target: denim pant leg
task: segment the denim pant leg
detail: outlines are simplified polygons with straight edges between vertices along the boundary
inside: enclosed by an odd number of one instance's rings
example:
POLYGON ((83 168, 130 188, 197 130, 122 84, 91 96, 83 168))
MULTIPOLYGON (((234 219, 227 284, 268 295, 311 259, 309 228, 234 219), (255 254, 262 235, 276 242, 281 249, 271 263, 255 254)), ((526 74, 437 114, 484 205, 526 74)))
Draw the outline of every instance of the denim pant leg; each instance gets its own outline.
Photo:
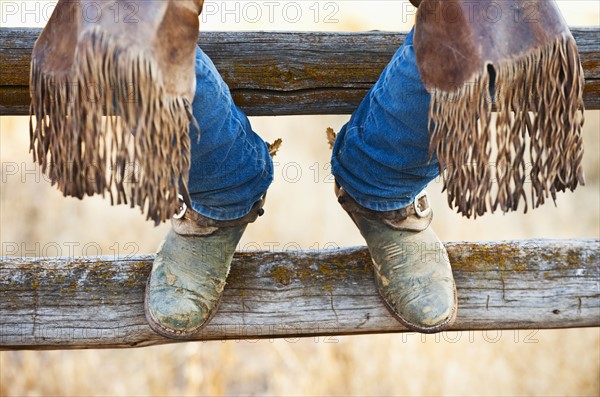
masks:
POLYGON ((350 120, 341 130, 336 141, 332 156, 332 172, 337 182, 341 186, 362 206, 377 211, 395 210, 409 205, 431 180, 439 176, 439 166, 435 154, 431 159, 429 153, 429 144, 428 117, 430 97, 423 84, 417 66, 412 41, 412 30, 406 40, 393 57, 376 83, 368 93, 352 116, 350 120))
POLYGON ((266 143, 252 130, 248 118, 233 102, 229 89, 210 59, 201 49, 197 47, 196 58, 196 91, 192 106, 194 115, 200 127, 200 139, 196 136, 195 129, 191 127, 191 164, 188 187, 192 201, 193 209, 203 215, 216 220, 230 220, 239 218, 249 213, 254 203, 263 196, 273 179, 273 165, 266 143))

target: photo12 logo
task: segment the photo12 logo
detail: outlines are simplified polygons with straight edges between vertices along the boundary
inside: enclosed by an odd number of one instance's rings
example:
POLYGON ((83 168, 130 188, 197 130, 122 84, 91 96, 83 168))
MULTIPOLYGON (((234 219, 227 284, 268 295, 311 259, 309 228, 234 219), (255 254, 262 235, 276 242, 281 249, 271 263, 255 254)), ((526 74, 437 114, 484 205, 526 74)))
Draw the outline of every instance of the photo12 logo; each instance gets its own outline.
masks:
POLYGON ((201 15, 201 23, 246 23, 250 24, 267 23, 284 23, 293 24, 301 22, 308 23, 338 23, 339 19, 337 18, 340 8, 338 2, 326 1, 282 1, 205 1, 201 15))
POLYGON ((140 252, 139 245, 135 242, 125 242, 127 243, 114 242, 108 247, 97 242, 87 242, 83 243, 74 241, 70 242, 11 242, 5 241, 0 244, 1 250, 0 255, 15 258, 35 258, 42 260, 60 257, 66 260, 89 259, 99 259, 103 257, 108 260, 124 260, 131 259, 140 252))
POLYGON ((0 12, 2 25, 10 24, 37 25, 48 23, 53 16, 53 22, 62 23, 72 23, 82 20, 89 23, 96 23, 102 20, 118 23, 134 24, 139 22, 139 2, 135 1, 65 1, 61 2, 42 0, 40 1, 1 1, 0 6, 0 12))

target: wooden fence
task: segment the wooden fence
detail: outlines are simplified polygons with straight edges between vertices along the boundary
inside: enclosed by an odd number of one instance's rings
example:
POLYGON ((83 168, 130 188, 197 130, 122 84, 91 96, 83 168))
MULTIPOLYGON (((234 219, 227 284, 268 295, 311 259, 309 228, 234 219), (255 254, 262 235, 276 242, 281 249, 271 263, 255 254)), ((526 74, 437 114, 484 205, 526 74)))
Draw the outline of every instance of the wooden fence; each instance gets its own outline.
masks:
MULTIPOLYGON (((407 331, 387 311, 377 293, 370 265, 370 257, 366 248, 348 248, 343 250, 236 253, 219 311, 208 326, 196 336, 196 340, 231 339, 288 338, 393 332, 407 331)), ((0 349, 16 349, 130 347, 175 342, 155 334, 146 323, 143 306, 144 290, 154 256, 137 256, 129 258, 0 258, 0 349)), ((459 313, 453 331, 557 328, 600 326, 600 240, 591 240, 543 240, 479 243, 448 243, 447 248, 454 271, 459 295, 459 313)))

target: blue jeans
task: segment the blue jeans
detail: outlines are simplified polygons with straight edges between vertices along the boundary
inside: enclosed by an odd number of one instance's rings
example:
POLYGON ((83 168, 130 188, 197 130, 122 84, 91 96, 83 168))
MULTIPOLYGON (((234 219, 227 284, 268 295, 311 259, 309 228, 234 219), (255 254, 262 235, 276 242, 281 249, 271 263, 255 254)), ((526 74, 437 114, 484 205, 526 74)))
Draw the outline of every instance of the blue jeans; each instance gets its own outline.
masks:
POLYGON ((203 215, 216 220, 230 220, 239 218, 249 213, 254 203, 262 197, 273 180, 273 163, 269 154, 267 145, 252 129, 247 117, 234 103, 228 87, 206 54, 197 47, 196 60, 196 91, 192 106, 194 115, 199 125, 200 137, 195 136, 191 127, 191 165, 188 185, 193 209, 203 215))
MULTIPOLYGON (((395 210, 409 205, 431 180, 439 175, 438 159, 429 157, 428 115, 430 98, 421 80, 417 67, 410 32, 404 44, 398 50, 380 77, 339 133, 332 154, 332 172, 337 182, 362 206, 377 211, 395 210)), ((197 89, 192 110, 200 126, 201 136, 199 141, 192 135, 192 160, 189 182, 189 189, 194 210, 213 219, 224 220, 236 219, 248 213, 255 202, 265 193, 273 178, 273 166, 266 144, 252 129, 245 114, 234 105, 229 91, 210 59, 198 48, 196 61, 197 89)))

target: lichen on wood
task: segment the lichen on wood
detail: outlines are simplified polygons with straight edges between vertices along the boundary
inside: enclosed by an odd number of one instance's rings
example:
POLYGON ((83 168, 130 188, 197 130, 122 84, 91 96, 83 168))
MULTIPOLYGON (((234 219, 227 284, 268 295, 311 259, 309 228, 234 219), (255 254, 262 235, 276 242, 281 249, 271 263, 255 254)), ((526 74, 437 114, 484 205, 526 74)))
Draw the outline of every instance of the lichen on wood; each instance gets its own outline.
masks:
MULTIPOLYGON (((207 327, 195 336, 194 340, 281 338, 309 336, 367 334, 407 331, 389 313, 378 296, 372 273, 370 255, 365 247, 318 251, 240 252, 236 254, 218 313, 207 327)), ((0 349, 40 349, 137 347, 172 342, 153 333, 146 323, 143 308, 143 297, 146 281, 152 266, 153 255, 131 257, 69 258, 0 258, 0 308, 0 349)), ((500 242, 450 243, 446 245, 454 271, 459 297, 459 314, 453 330, 531 329, 600 326, 600 294, 598 282, 600 275, 600 239, 586 240, 533 240, 500 242)))

